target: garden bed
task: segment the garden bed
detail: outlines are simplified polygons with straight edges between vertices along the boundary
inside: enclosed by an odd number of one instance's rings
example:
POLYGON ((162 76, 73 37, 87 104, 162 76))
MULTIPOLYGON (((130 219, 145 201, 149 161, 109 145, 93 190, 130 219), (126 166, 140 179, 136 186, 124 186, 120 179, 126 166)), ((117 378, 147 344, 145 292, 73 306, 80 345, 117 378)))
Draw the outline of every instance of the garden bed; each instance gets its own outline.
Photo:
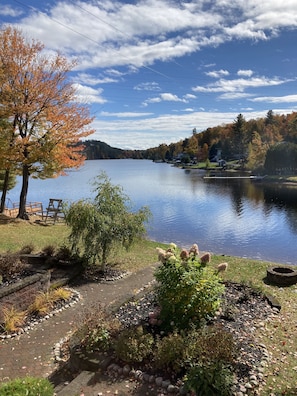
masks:
MULTIPOLYGON (((255 338, 256 330, 260 327, 264 327, 266 319, 278 315, 279 309, 272 306, 270 301, 266 297, 249 287, 227 281, 221 307, 216 316, 208 322, 206 326, 216 326, 232 334, 236 344, 237 350, 241 352, 238 354, 234 365, 236 377, 233 384, 237 392, 247 393, 249 389, 258 388, 263 380, 263 372, 269 361, 269 355, 265 346, 255 338)), ((125 376, 142 381, 155 381, 161 378, 165 381, 169 381, 172 386, 182 386, 182 375, 176 375, 172 372, 156 370, 152 364, 153 356, 143 362, 130 364, 124 361, 117 359, 112 351, 103 353, 99 351, 87 351, 82 344, 71 346, 70 353, 70 366, 74 371, 87 370, 91 371, 106 370, 111 377, 118 377, 125 376)), ((121 307, 115 315, 125 328, 141 326, 158 337, 158 327, 149 325, 149 313, 155 310, 156 304, 154 291, 150 291, 138 300, 129 302, 121 307)))

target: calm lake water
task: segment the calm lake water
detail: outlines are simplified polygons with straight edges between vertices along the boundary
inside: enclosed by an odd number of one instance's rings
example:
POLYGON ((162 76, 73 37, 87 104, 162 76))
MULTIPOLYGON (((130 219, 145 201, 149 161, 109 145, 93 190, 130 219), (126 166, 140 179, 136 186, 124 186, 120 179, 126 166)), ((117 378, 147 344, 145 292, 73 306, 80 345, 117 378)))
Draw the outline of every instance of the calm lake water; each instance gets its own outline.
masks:
MULTIPOLYGON (((264 186, 259 183, 254 183, 247 179, 221 180, 203 179, 204 172, 196 170, 182 170, 163 163, 155 163, 145 160, 96 160, 85 162, 84 166, 76 171, 70 171, 68 175, 54 179, 40 180, 32 179, 29 183, 28 201, 39 201, 46 207, 50 198, 61 198, 67 201, 75 201, 82 198, 94 198, 92 182, 101 171, 105 171, 113 184, 121 185, 124 191, 131 199, 136 209, 146 204, 154 215, 147 228, 150 239, 168 243, 173 242, 183 247, 188 247, 194 243, 199 245, 200 250, 222 254, 238 256, 289 264, 297 264, 297 188, 289 188, 278 186, 264 186)), ((20 190, 20 182, 7 196, 13 202, 18 202, 20 190)))

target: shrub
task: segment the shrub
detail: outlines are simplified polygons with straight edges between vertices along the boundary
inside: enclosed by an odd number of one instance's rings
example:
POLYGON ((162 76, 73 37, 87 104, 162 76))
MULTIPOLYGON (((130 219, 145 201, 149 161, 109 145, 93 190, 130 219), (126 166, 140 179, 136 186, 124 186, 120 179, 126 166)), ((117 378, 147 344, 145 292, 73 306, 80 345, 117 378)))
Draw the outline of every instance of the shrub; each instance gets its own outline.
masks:
POLYGON ((23 271, 25 267, 25 265, 20 258, 18 254, 9 253, 2 256, 0 256, 0 274, 3 278, 4 279, 8 279, 19 273, 23 271))
POLYGON ((121 187, 112 185, 104 172, 98 178, 98 182, 95 183, 96 198, 92 201, 88 200, 81 200, 70 205, 65 211, 65 216, 66 224, 72 229, 69 238, 72 248, 72 252, 78 254, 78 247, 80 247, 82 252, 84 262, 88 265, 99 264, 104 271, 109 256, 113 250, 119 247, 129 248, 136 239, 142 237, 145 233, 144 223, 149 219, 150 211, 145 207, 141 208, 138 212, 131 213, 130 208, 130 200, 122 191, 121 187))
POLYGON ((26 245, 21 248, 19 252, 19 254, 30 254, 34 251, 35 247, 34 244, 31 243, 31 244, 26 245))
POLYGON ((42 250, 42 254, 44 254, 46 256, 50 256, 50 257, 54 255, 56 249, 55 246, 52 245, 49 245, 45 246, 42 250))
POLYGON ((120 359, 126 362, 141 362, 151 354, 152 352, 154 341, 153 336, 149 333, 144 332, 142 325, 135 328, 134 327, 127 329, 123 330, 118 336, 113 345, 116 355, 120 359))
POLYGON ((39 378, 28 377, 24 378, 15 379, 6 383, 0 384, 0 396, 53 396, 54 392, 53 386, 47 379, 39 378))
POLYGON ((212 326, 206 326, 200 329, 193 329, 187 333, 187 340, 184 352, 184 358, 188 365, 192 365, 198 362, 208 363, 220 361, 231 365, 238 351, 232 334, 217 325, 212 326))
POLYGON ((8 333, 13 333, 19 330, 20 327, 24 324, 27 313, 24 311, 19 311, 13 307, 9 307, 9 308, 4 307, 2 311, 3 319, 3 324, 2 326, 4 331, 8 333))
POLYGON ((185 339, 181 334, 174 332, 162 338, 157 338, 154 350, 154 365, 157 369, 161 369, 172 370, 176 373, 180 372, 183 366, 184 359, 185 339))
POLYGON ((80 338, 79 339, 80 344, 84 346, 87 351, 92 351, 98 349, 104 351, 110 349, 112 340, 118 332, 120 328, 120 322, 116 319, 108 314, 100 305, 93 306, 95 307, 90 307, 88 312, 86 312, 85 318, 83 325, 79 329, 76 334, 76 338, 80 338))
POLYGON ((231 389, 233 382, 233 376, 231 370, 226 366, 220 362, 200 363, 193 366, 188 372, 185 378, 185 384, 186 388, 190 391, 194 391, 196 395, 203 396, 229 396, 232 394, 231 389))
POLYGON ((161 309, 160 317, 162 321, 162 326, 166 331, 170 331, 175 328, 179 330, 188 328, 192 324, 199 326, 203 320, 213 315, 220 305, 221 297, 224 290, 224 286, 214 270, 199 263, 196 257, 189 255, 187 259, 174 256, 168 259, 156 270, 155 275, 158 284, 156 288, 157 299, 161 309))

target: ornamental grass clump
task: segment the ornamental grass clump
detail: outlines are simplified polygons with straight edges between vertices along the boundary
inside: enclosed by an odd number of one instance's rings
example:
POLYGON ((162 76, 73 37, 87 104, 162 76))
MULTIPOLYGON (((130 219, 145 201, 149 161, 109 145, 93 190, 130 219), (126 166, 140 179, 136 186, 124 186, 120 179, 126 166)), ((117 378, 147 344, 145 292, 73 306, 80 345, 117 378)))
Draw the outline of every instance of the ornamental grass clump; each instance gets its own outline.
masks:
POLYGON ((27 311, 20 311, 16 309, 16 308, 12 306, 13 307, 4 307, 2 310, 3 323, 1 325, 2 329, 3 327, 4 332, 8 333, 8 334, 16 332, 21 328, 25 321, 27 315, 27 311))
POLYGON ((155 277, 158 283, 156 289, 157 301, 161 308, 160 317, 163 330, 167 331, 187 329, 191 326, 200 326, 202 322, 215 314, 220 304, 224 288, 220 278, 211 267, 201 263, 197 254, 198 250, 197 244, 194 248, 189 251, 182 250, 181 252, 176 251, 166 258, 167 250, 164 254, 160 266, 155 273, 155 277))

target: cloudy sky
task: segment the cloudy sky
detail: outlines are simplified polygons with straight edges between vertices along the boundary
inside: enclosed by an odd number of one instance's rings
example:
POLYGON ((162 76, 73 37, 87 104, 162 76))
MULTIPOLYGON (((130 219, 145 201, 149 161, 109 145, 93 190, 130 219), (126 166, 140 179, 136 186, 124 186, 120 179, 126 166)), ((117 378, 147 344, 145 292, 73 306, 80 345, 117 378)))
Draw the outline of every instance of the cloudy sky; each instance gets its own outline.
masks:
POLYGON ((77 59, 77 67, 70 76, 77 89, 78 99, 90 105, 91 114, 95 117, 94 126, 96 133, 89 138, 103 141, 114 147, 133 149, 142 149, 178 141, 190 136, 194 127, 198 132, 212 126, 233 122, 238 114, 242 113, 246 119, 262 117, 271 109, 276 113, 286 114, 297 110, 297 0, 198 0, 194 1, 138 0, 125 1, 97 0, 78 1, 74 0, 0 0, 0 23, 2 27, 9 24, 20 28, 26 36, 43 42, 48 50, 60 51, 70 59, 77 59))

